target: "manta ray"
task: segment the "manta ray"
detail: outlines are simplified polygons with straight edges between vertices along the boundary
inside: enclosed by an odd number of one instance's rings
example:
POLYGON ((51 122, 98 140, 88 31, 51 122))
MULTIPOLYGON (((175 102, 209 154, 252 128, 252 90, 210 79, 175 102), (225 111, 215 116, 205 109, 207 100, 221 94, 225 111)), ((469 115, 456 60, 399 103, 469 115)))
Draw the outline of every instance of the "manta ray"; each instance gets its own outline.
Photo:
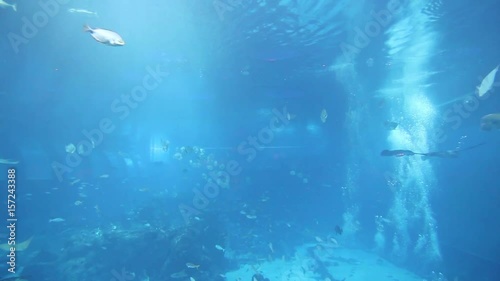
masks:
POLYGON ((407 156, 420 155, 426 157, 450 158, 455 158, 459 156, 459 152, 468 150, 476 148, 485 144, 487 143, 483 142, 475 145, 459 149, 453 150, 438 151, 422 153, 420 152, 414 152, 410 150, 383 150, 380 155, 383 156, 389 156, 400 157, 407 156))
POLYGON ((22 251, 26 250, 29 246, 34 236, 33 236, 28 239, 20 243, 16 243, 15 245, 9 245, 8 243, 2 244, 0 244, 0 249, 6 251, 10 251, 11 247, 15 247, 16 251, 22 251))

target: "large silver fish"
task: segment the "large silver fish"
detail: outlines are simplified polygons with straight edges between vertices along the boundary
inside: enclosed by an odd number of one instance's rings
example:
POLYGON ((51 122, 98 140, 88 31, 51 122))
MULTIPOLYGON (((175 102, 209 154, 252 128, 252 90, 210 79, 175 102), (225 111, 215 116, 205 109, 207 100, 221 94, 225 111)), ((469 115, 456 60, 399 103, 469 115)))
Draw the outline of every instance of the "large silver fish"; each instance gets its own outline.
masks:
POLYGON ((92 37, 97 41, 104 44, 111 46, 122 46, 126 44, 120 35, 113 31, 99 28, 91 28, 90 26, 86 25, 85 25, 83 30, 85 31, 83 32, 90 32, 92 37))

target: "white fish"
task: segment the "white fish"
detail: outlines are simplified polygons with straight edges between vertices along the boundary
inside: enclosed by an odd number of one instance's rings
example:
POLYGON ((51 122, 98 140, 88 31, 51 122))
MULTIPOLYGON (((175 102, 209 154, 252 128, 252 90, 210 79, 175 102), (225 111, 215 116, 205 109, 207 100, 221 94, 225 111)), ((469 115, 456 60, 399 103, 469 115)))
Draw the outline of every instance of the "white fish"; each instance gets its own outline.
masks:
POLYGON ((97 17, 98 16, 96 12, 91 11, 84 9, 79 9, 72 8, 68 9, 68 12, 72 13, 76 13, 89 15, 97 17))
POLYGON ((62 218, 52 218, 54 219, 50 219, 49 222, 49 223, 54 222, 63 222, 66 220, 62 218))
POLYGON ((324 123, 325 123, 327 119, 328 115, 326 109, 322 109, 320 116, 320 118, 323 124, 324 123))
POLYGON ((115 32, 114 31, 98 28, 93 29, 87 25, 85 25, 83 30, 85 31, 83 32, 90 32, 92 37, 97 41, 104 44, 111 46, 121 46, 125 45, 125 43, 121 36, 115 32))
POLYGON ((17 161, 9 159, 0 159, 0 164, 17 164, 20 162, 18 161, 17 161))
POLYGON ((193 269, 197 269, 201 266, 200 265, 192 263, 186 263, 186 266, 189 268, 193 269))
POLYGON ((70 185, 73 185, 81 181, 81 179, 77 179, 71 182, 70 181, 70 185))
POLYGON ((481 85, 477 87, 477 93, 479 97, 481 97, 491 90, 495 79, 495 77, 500 65, 494 69, 482 80, 481 85))
POLYGON ((224 252, 225 252, 225 250, 222 246, 218 245, 215 245, 215 247, 216 249, 221 251, 224 252))
POLYGON ((76 146, 72 143, 69 144, 65 146, 65 151, 68 153, 75 153, 76 149, 76 146))
POLYGON ((9 8, 9 7, 13 9, 15 11, 17 11, 17 4, 10 4, 2 0, 0 0, 0 8, 9 8))
POLYGON ((335 246, 338 246, 339 245, 338 241, 334 238, 330 238, 330 242, 335 246))

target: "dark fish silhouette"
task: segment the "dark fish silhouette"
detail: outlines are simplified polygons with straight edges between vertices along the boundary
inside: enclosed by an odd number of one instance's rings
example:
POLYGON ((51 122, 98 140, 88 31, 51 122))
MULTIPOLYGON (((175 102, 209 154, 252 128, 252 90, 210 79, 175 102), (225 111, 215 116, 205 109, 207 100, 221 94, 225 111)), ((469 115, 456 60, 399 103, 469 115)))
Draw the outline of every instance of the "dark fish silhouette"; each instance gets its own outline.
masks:
POLYGON ((399 124, 395 122, 391 121, 385 121, 384 123, 384 127, 389 130, 395 130, 398 126, 399 124))
POLYGON ((417 154, 422 154, 420 153, 416 153, 412 151, 408 150, 384 150, 381 152, 381 156, 393 156, 398 157, 407 156, 411 156, 417 154))
POLYGON ((341 235, 342 235, 343 231, 343 230, 338 224, 337 226, 336 224, 335 229, 336 234, 341 235))
POLYGON ((458 157, 459 153, 459 152, 472 149, 481 146, 485 144, 484 142, 472 146, 460 149, 452 150, 441 151, 422 153, 414 152, 410 150, 383 150, 380 155, 383 156, 392 156, 399 157, 406 156, 421 155, 425 157, 429 157, 450 158, 454 158, 458 157))

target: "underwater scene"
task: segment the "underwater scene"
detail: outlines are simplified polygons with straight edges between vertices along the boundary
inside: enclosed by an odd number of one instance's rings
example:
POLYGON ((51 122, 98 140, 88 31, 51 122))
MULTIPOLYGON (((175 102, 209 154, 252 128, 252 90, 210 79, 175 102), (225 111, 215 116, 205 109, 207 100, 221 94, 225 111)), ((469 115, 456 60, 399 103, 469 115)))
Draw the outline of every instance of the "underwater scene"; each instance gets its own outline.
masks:
POLYGON ((500 2, 495 0, 150 0, 34 0, 0 0, 0 188, 0 281, 500 281, 500 97, 500 2))

